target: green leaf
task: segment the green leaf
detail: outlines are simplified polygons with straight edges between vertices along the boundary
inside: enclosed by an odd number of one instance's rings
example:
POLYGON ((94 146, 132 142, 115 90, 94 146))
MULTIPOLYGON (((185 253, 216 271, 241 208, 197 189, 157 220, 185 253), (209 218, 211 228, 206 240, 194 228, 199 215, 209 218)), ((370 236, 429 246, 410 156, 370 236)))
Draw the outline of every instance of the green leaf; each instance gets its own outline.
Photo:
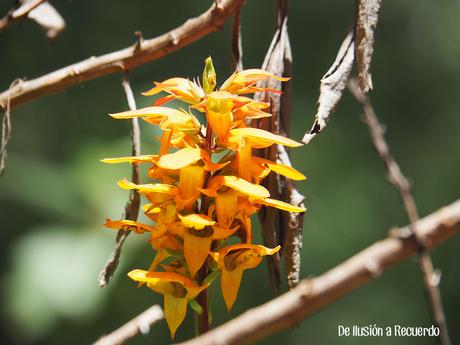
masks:
POLYGON ((194 299, 190 299, 188 302, 189 306, 199 315, 201 315, 203 313, 203 309, 199 303, 194 299))
POLYGON ((216 270, 212 272, 203 280, 203 284, 210 284, 219 276, 220 272, 220 270, 216 270))

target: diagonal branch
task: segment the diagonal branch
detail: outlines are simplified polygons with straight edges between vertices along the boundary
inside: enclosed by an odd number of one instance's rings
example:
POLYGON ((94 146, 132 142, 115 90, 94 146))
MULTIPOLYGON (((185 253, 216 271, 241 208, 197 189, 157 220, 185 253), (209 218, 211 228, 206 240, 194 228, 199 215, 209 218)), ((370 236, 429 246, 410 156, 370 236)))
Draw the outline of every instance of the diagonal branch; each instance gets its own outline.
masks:
POLYGON ((377 117, 368 97, 361 91, 356 80, 352 79, 348 84, 350 90, 356 99, 361 105, 364 111, 364 121, 368 127, 376 151, 385 164, 388 171, 388 180, 395 188, 399 193, 404 206, 405 211, 410 223, 410 236, 414 237, 418 245, 419 261, 420 270, 422 271, 425 288, 431 307, 435 324, 440 328, 440 343, 443 345, 449 345, 450 341, 441 298, 440 292, 438 287, 440 280, 439 274, 434 270, 432 261, 423 239, 419 237, 416 226, 418 219, 418 214, 416 204, 411 191, 410 183, 403 174, 397 162, 391 154, 390 149, 384 137, 384 128, 377 117))
MULTIPOLYGON (((216 345, 220 344, 231 345, 249 344, 275 333, 289 328, 379 276, 387 269, 399 263, 417 253, 418 245, 414 237, 390 236, 387 239, 377 242, 319 277, 302 280, 296 288, 260 306, 250 310, 232 320, 201 336, 182 343, 179 345, 216 345)), ((428 249, 433 249, 441 243, 456 234, 460 229, 460 199, 455 202, 416 222, 417 236, 423 239, 428 249)), ((395 230, 401 233, 409 231, 409 226, 395 230)))
MULTIPOLYGON (((130 231, 120 229, 117 233, 115 246, 106 264, 98 277, 98 282, 100 287, 106 287, 108 284, 111 277, 115 271, 118 265, 121 252, 122 246, 130 231)), ((124 214, 122 218, 135 221, 137 220, 140 207, 140 196, 137 190, 131 190, 129 198, 126 204, 124 214)), ((131 123, 132 156, 139 156, 141 152, 140 131, 137 117, 136 118, 131 119, 131 123)), ((130 110, 136 110, 136 105, 132 90, 127 75, 123 80, 122 84, 130 110)), ((132 163, 132 182, 138 184, 139 182, 139 168, 138 164, 132 163)))
POLYGON ((188 20, 183 24, 175 29, 153 39, 140 41, 133 46, 97 57, 93 57, 55 71, 41 77, 26 81, 10 90, 7 90, 0 94, 0 105, 4 110, 8 97, 11 101, 11 109, 24 103, 45 95, 58 93, 68 88, 105 75, 129 71, 150 61, 156 60, 222 28, 226 18, 234 14, 243 4, 245 0, 221 0, 213 3, 212 7, 198 17, 188 20))
POLYGON ((140 333, 142 334, 146 334, 150 331, 150 327, 157 322, 164 318, 164 314, 160 306, 154 305, 148 309, 137 316, 122 326, 111 333, 102 337, 92 345, 119 345, 125 343, 126 341, 140 333))
POLYGON ((16 23, 22 20, 27 18, 28 14, 43 3, 48 0, 33 0, 23 4, 18 8, 10 11, 7 15, 0 20, 0 32, 6 29, 16 23))

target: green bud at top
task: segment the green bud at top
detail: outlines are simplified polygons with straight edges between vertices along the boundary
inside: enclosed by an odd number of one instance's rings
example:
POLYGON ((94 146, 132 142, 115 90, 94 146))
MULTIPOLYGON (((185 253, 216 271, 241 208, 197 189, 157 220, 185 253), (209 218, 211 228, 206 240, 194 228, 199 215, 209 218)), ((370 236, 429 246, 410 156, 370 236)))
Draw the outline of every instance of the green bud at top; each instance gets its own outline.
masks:
POLYGON ((212 62, 212 58, 208 57, 205 61, 205 67, 203 73, 202 80, 203 88, 206 94, 212 93, 216 85, 216 75, 214 67, 212 62))

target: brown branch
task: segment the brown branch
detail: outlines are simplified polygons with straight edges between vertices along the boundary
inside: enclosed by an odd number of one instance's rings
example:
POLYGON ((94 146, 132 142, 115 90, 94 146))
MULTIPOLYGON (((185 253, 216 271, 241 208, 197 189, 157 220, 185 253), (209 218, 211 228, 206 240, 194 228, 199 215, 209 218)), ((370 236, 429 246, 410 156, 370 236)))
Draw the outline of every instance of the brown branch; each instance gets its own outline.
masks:
MULTIPOLYGON (((100 273, 98 281, 100 287, 106 287, 108 284, 111 277, 115 271, 118 265, 122 247, 125 240, 131 231, 129 231, 120 229, 117 234, 115 246, 106 264, 100 273)), ((137 190, 131 190, 129 198, 126 204, 124 214, 122 218, 135 221, 138 217, 140 206, 140 197, 137 190)), ((140 130, 137 117, 136 118, 131 119, 131 123, 132 156, 137 156, 141 154, 140 130)), ((122 82, 123 89, 126 95, 130 110, 136 110, 136 105, 132 90, 127 75, 122 82)), ((139 168, 138 164, 132 164, 132 182, 138 184, 139 182, 139 168)))
POLYGON ((399 193, 404 206, 405 211, 410 223, 409 229, 411 230, 409 234, 414 237, 418 245, 419 261, 419 266, 422 273, 426 292, 433 314, 433 320, 440 330, 440 343, 443 345, 449 345, 450 343, 440 292, 438 286, 440 280, 439 274, 434 270, 432 261, 423 239, 419 237, 416 227, 418 216, 416 204, 411 191, 410 183, 403 174, 398 164, 392 155, 384 136, 385 129, 379 120, 371 104, 369 99, 361 90, 356 80, 352 79, 349 83, 349 88, 356 99, 361 105, 364 111, 364 121, 368 127, 375 149, 387 168, 389 181, 399 193))
MULTIPOLYGON (((6 166, 7 156, 8 156, 7 149, 8 144, 11 139, 11 133, 12 129, 11 120, 11 109, 10 100, 8 98, 5 111, 3 116, 2 125, 0 147, 0 176, 2 176, 4 172, 6 166)), ((22 79, 15 79, 10 86, 10 89, 14 88, 14 87, 22 82, 22 79)))
POLYGON ((126 341, 140 333, 145 334, 149 333, 151 326, 164 318, 164 314, 160 306, 154 305, 108 335, 102 337, 92 345, 119 345, 125 343, 126 341))
POLYGON ((232 64, 232 69, 240 71, 243 70, 243 59, 242 38, 240 17, 240 10, 237 10, 233 17, 231 35, 231 42, 232 64))
POLYGON ((140 44, 97 57, 92 57, 72 65, 62 68, 44 76, 27 81, 16 87, 0 94, 0 107, 5 108, 9 96, 11 100, 11 107, 15 108, 21 104, 48 94, 57 93, 75 85, 109 74, 129 71, 148 62, 158 59, 187 45, 205 36, 222 28, 226 18, 234 14, 244 2, 244 0, 221 0, 214 3, 211 8, 198 17, 188 20, 183 24, 175 29, 153 39, 145 40, 140 44))
POLYGON ((27 18, 28 14, 33 10, 43 3, 48 0, 33 0, 22 4, 19 8, 12 10, 4 17, 0 21, 0 32, 6 29, 14 24, 27 18))
MULTIPOLYGON (((232 345, 249 344, 272 334, 289 328, 367 283, 378 277, 387 269, 401 262, 416 253, 418 249, 417 241, 412 237, 406 238, 390 235, 387 239, 377 242, 319 277, 302 280, 296 288, 260 306, 250 310, 232 320, 201 336, 182 343, 179 345, 215 345, 219 344, 232 345)), ((416 225, 418 238, 423 238, 428 249, 432 249, 455 234, 460 230, 460 199, 455 202, 441 209, 418 221, 416 225)), ((401 233, 408 232, 408 227, 396 230, 401 233)))

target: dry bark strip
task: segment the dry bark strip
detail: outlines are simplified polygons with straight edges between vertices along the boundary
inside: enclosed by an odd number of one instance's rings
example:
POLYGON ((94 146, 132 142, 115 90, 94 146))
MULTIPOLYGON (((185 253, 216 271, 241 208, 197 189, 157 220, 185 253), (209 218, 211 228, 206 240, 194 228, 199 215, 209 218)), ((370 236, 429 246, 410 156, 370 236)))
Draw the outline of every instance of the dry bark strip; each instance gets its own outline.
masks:
POLYGON ((378 13, 380 8, 381 0, 357 0, 356 5, 356 15, 353 27, 349 32, 342 44, 340 48, 335 61, 328 71, 322 78, 320 82, 320 95, 318 101, 318 108, 312 128, 304 135, 303 142, 307 144, 320 132, 324 129, 329 119, 341 98, 351 73, 354 62, 356 63, 361 88, 364 93, 373 87, 370 72, 370 67, 372 58, 374 41, 374 33, 378 20, 378 13))
MULTIPOLYGON (((123 244, 130 232, 130 231, 120 229, 117 234, 114 248, 104 267, 101 271, 98 278, 98 283, 100 287, 106 287, 108 284, 111 277, 118 266, 123 244)), ((138 217, 140 206, 140 196, 137 190, 131 190, 128 200, 125 206, 124 214, 122 215, 122 219, 126 219, 136 221, 138 217)), ((139 156, 141 153, 141 144, 139 123, 137 118, 130 119, 131 128, 132 156, 139 156)), ((131 111, 136 110, 136 105, 135 101, 128 77, 125 77, 122 82, 122 86, 127 98, 128 105, 131 111)), ((139 178, 140 174, 138 164, 132 164, 132 182, 139 185, 139 178)))
POLYGON ((19 8, 11 10, 7 15, 0 20, 0 32, 6 29, 16 23, 26 18, 27 18, 28 14, 36 8, 48 0, 32 0, 22 4, 19 8))
POLYGON ((354 28, 348 34, 342 44, 335 60, 333 64, 328 71, 322 78, 320 82, 320 95, 318 101, 318 108, 314 123, 310 131, 306 133, 302 141, 307 144, 320 132, 324 129, 329 118, 342 96, 343 91, 346 86, 353 66, 354 58, 354 28))
MULTIPOLYGON (((64 30, 66 25, 64 20, 54 7, 48 2, 45 2, 33 10, 28 14, 28 18, 33 20, 45 30, 46 35, 48 39, 54 39, 64 30)), ((34 2, 36 0, 20 0, 25 4, 30 2, 34 2)))
POLYGON ((381 0, 362 0, 358 2, 357 19, 355 33, 355 49, 357 72, 360 90, 364 93, 366 93, 373 88, 372 80, 371 76, 370 69, 374 47, 374 32, 378 22, 378 15, 381 4, 381 0))
POLYGON ((45 95, 58 93, 70 87, 108 74, 126 72, 146 63, 160 58, 185 46, 213 32, 221 30, 227 17, 233 15, 243 4, 245 0, 220 0, 214 2, 211 8, 196 18, 190 19, 175 29, 153 39, 139 41, 133 46, 97 57, 92 57, 72 65, 62 68, 51 73, 22 83, 11 90, 6 90, 0 94, 0 107, 5 108, 9 96, 11 100, 11 109, 27 102, 45 95))
POLYGON ((371 104, 369 99, 360 89, 356 81, 352 79, 349 84, 349 88, 356 99, 362 106, 364 113, 364 121, 368 127, 376 151, 384 163, 388 171, 388 180, 399 193, 407 216, 410 223, 409 227, 411 231, 409 235, 414 237, 418 244, 419 262, 419 266, 422 273, 429 304, 430 304, 434 323, 439 327, 440 331, 439 337, 441 345, 450 345, 448 330, 439 289, 440 276, 433 267, 433 263, 422 238, 418 238, 416 226, 419 217, 415 201, 411 191, 411 187, 409 182, 402 172, 395 158, 393 157, 389 146, 385 139, 385 132, 384 127, 380 122, 371 104))
MULTIPOLYGON (((234 345, 249 344, 269 336, 274 333, 288 329, 360 287, 378 277, 386 270, 417 253, 418 247, 417 242, 414 237, 391 236, 372 245, 320 276, 315 278, 302 280, 296 288, 258 307, 251 309, 243 314, 201 336, 177 345, 234 345)), ((427 216, 416 223, 417 235, 424 240, 428 249, 432 249, 459 232, 460 228, 460 199, 455 202, 427 216)), ((410 230, 408 226, 403 228, 395 229, 390 233, 405 233, 410 230)))
MULTIPOLYGON (((280 244, 283 249, 282 254, 285 258, 285 273, 289 288, 294 287, 299 280, 301 237, 303 222, 303 215, 285 212, 272 208, 263 208, 259 214, 262 227, 262 234, 265 246, 274 247, 280 244)), ((269 118, 260 119, 255 122, 255 126, 277 134, 288 135, 292 105, 292 84, 288 82, 283 84, 279 81, 273 79, 263 82, 259 86, 282 90, 284 94, 266 93, 259 93, 255 95, 255 99, 270 103, 269 112, 273 115, 269 118)), ((283 76, 290 76, 292 67, 292 57, 289 40, 287 23, 288 5, 288 0, 276 0, 276 31, 265 58, 262 68, 276 75, 283 76)), ((293 182, 275 174, 270 174, 264 183, 273 198, 280 198, 286 201, 299 201, 298 196, 302 197, 296 190, 293 182)), ((281 257, 277 254, 267 259, 271 284, 275 292, 279 294, 281 282, 280 263, 281 257)), ((279 161, 290 166, 288 153, 282 146, 273 146, 256 154, 273 161, 279 161)))
POLYGON ((152 325, 164 318, 164 314, 160 306, 154 305, 143 312, 122 326, 111 333, 107 335, 103 336, 92 345, 119 345, 124 343, 133 337, 140 333, 143 334, 148 334, 152 325))

